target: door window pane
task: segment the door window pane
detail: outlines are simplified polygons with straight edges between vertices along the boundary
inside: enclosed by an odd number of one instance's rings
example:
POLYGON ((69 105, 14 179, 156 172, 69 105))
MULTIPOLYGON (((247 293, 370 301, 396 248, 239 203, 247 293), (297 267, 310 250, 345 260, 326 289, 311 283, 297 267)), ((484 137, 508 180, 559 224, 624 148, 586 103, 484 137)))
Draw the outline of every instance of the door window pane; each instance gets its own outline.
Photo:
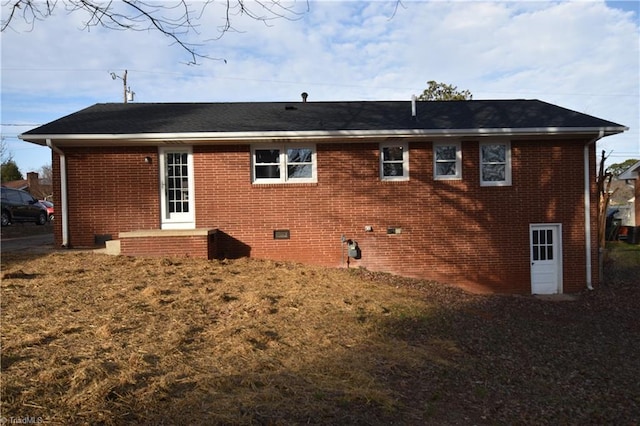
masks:
POLYGON ((553 230, 532 230, 532 261, 554 260, 553 237, 553 230))
POLYGON ((188 153, 166 153, 167 183, 167 209, 169 213, 184 213, 189 212, 189 208, 188 167, 187 163, 188 157, 188 153))

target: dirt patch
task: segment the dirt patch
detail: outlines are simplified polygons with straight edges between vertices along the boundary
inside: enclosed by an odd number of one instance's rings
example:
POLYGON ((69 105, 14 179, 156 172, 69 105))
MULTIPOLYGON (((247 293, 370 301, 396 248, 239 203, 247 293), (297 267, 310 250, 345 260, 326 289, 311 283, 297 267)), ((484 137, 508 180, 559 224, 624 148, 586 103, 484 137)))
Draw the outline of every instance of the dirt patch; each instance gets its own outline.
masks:
POLYGON ((640 422, 639 289, 638 280, 624 280, 566 302, 549 302, 532 297, 473 295, 444 285, 360 270, 331 269, 257 260, 219 261, 114 257, 92 253, 56 252, 44 255, 12 254, 2 255, 2 360, 2 415, 6 418, 35 417, 54 424, 454 424, 634 424, 640 422))

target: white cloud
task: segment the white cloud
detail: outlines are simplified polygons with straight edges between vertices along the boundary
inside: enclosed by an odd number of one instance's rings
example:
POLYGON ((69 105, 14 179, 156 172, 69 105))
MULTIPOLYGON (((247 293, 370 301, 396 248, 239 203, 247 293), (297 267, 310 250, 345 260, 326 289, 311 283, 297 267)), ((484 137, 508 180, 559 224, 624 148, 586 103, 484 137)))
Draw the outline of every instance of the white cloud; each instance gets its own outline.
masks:
MULTIPOLYGON (((276 19, 267 25, 246 17, 232 17, 237 32, 229 32, 220 39, 201 46, 201 53, 228 60, 204 60, 197 66, 184 65, 191 57, 167 38, 152 32, 124 32, 93 28, 91 32, 81 31, 82 16, 62 13, 36 24, 32 32, 5 31, 2 35, 2 123, 44 123, 98 102, 121 102, 122 80, 111 81, 109 70, 121 75, 127 68, 130 85, 139 102, 264 101, 298 100, 302 90, 310 93, 309 101, 337 100, 407 99, 425 89, 427 80, 437 80, 470 90, 476 99, 499 98, 536 98, 633 127, 628 133, 604 139, 600 146, 624 156, 640 158, 639 116, 640 32, 637 15, 607 6, 604 1, 564 2, 405 1, 396 11, 394 1, 354 2, 310 1, 310 9, 297 20, 276 19)), ((3 127, 3 133, 31 155, 14 155, 23 172, 49 162, 49 153, 31 156, 34 146, 16 143, 13 137, 20 129, 3 127)), ((199 26, 202 39, 215 37, 223 21, 215 3, 205 14, 199 26)), ((297 2, 296 7, 306 10, 306 2, 297 2)), ((612 161, 625 159, 614 155, 612 161)))

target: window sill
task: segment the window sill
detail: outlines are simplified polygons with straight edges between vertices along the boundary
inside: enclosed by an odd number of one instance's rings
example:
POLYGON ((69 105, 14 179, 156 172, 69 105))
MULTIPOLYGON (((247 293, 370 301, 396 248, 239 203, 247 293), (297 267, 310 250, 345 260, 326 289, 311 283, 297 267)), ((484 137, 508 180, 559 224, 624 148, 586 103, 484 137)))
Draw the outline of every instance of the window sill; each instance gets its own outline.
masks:
POLYGON ((318 186, 318 182, 309 182, 287 183, 284 182, 280 183, 259 183, 253 182, 251 187, 258 188, 262 188, 285 187, 314 187, 318 186))

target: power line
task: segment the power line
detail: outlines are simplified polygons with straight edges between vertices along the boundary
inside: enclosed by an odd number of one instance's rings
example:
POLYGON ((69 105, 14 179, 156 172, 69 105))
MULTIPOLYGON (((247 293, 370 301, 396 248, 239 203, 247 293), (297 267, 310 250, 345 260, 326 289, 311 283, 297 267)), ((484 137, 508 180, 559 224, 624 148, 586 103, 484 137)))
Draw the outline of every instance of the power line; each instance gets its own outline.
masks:
POLYGON ((23 124, 17 123, 11 123, 3 124, 5 123, 0 123, 0 126, 4 126, 25 127, 40 126, 43 124, 27 123, 21 123, 23 124))
MULTIPOLYGON (((404 87, 382 86, 374 86, 362 84, 339 84, 327 82, 279 80, 267 79, 249 78, 226 76, 213 76, 212 79, 277 84, 315 86, 355 88, 380 89, 412 91, 420 90, 414 87, 410 88, 404 87)), ((640 93, 627 92, 625 93, 593 93, 583 92, 579 93, 551 91, 511 91, 493 90, 489 89, 487 90, 477 90, 478 93, 495 94, 522 95, 531 95, 535 96, 546 95, 576 96, 595 97, 616 97, 639 98, 640 93)), ((91 69, 81 69, 47 68, 43 69, 35 68, 0 68, 3 71, 38 71, 81 72, 110 72, 105 70, 91 69)), ((205 75, 191 75, 178 72, 166 71, 128 70, 132 72, 145 74, 162 75, 172 75, 180 77, 197 79, 205 77, 205 75)), ((469 90, 476 92, 473 88, 469 90)))

